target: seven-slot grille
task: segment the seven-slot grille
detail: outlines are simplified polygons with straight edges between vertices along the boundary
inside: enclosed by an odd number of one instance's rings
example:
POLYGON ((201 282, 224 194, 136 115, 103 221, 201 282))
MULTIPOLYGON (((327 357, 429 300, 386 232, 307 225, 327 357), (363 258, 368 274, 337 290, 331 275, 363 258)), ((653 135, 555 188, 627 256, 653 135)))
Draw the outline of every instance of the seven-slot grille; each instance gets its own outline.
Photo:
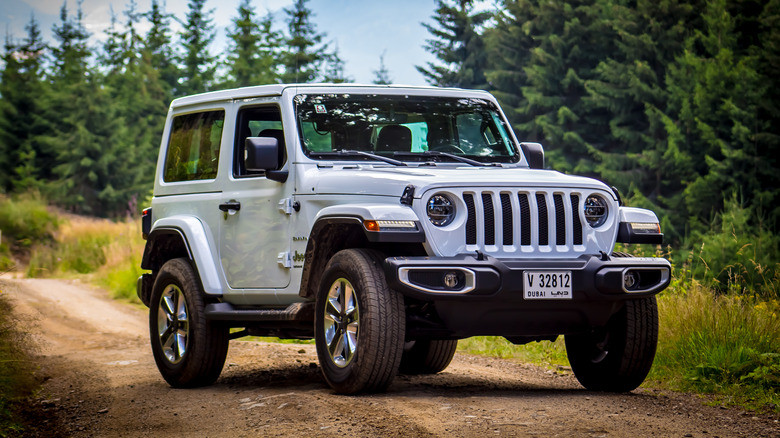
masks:
POLYGON ((482 249, 491 246, 515 246, 519 247, 556 246, 566 246, 570 248, 576 245, 583 245, 583 226, 579 214, 582 195, 578 193, 567 193, 552 191, 500 191, 464 192, 462 196, 467 209, 467 217, 465 231, 466 245, 476 245, 482 249))

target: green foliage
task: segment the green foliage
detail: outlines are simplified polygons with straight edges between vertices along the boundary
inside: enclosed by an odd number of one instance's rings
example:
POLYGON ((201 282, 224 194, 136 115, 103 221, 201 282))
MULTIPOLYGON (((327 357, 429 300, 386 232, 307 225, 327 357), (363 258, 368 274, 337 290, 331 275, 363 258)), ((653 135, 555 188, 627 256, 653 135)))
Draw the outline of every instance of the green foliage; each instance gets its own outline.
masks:
POLYGON ((713 393, 725 400, 759 409, 780 402, 780 381, 777 376, 780 369, 780 303, 776 300, 763 300, 740 296, 723 296, 703 287, 696 280, 679 281, 659 298, 660 325, 659 346, 651 377, 663 381, 672 388, 713 393))
POLYGON ((9 250, 17 250, 28 249, 35 243, 45 243, 53 240, 53 235, 59 223, 58 217, 49 210, 45 201, 36 193, 32 193, 11 197, 0 196, 0 226, 3 241, 9 250))
POLYGON ((18 413, 25 399, 30 396, 37 387, 38 383, 33 374, 35 368, 30 358, 31 354, 36 351, 36 346, 28 334, 20 331, 19 327, 25 326, 12 312, 13 308, 9 301, 3 293, 8 287, 0 281, 0 438, 19 436, 24 430, 24 425, 18 413))
POLYGON ((230 44, 230 51, 225 65, 229 72, 229 78, 225 87, 241 87, 253 85, 268 84, 277 82, 279 74, 277 70, 278 64, 278 51, 282 42, 281 33, 273 29, 273 16, 270 12, 262 19, 258 21, 255 17, 255 12, 249 0, 242 0, 238 8, 238 15, 232 20, 233 28, 228 30, 228 37, 232 40, 230 44))
POLYGON ((426 67, 416 66, 417 70, 424 76, 429 84, 437 86, 484 89, 488 87, 485 72, 487 57, 484 39, 480 31, 493 14, 487 11, 475 12, 472 0, 460 0, 453 2, 446 0, 437 0, 435 14, 433 18, 437 25, 422 24, 435 37, 426 41, 425 49, 437 58, 437 63, 428 62, 426 67))
POLYGON ((180 35, 182 40, 183 52, 180 61, 183 67, 181 72, 182 77, 179 83, 179 91, 181 95, 189 95, 210 90, 214 81, 217 67, 216 58, 209 52, 209 46, 215 37, 214 24, 211 16, 214 10, 205 10, 205 0, 189 0, 188 9, 183 29, 180 35))
POLYGON ((563 337, 559 337, 555 342, 546 341, 534 342, 522 345, 514 345, 502 337, 492 336, 480 336, 460 340, 458 344, 458 351, 464 353, 491 356, 548 366, 568 366, 563 337))
POLYGON ((757 295, 770 299, 780 299, 780 237, 766 229, 763 225, 764 221, 753 212, 751 208, 744 207, 735 195, 725 201, 725 208, 717 217, 709 231, 693 239, 701 243, 701 247, 693 249, 701 263, 696 264, 691 268, 693 277, 711 285, 719 291, 737 294, 757 295))
POLYGON ((325 35, 316 31, 316 25, 312 21, 313 15, 311 10, 306 7, 307 0, 296 0, 290 8, 284 8, 287 19, 288 33, 284 41, 286 52, 281 59, 284 70, 281 76, 282 83, 299 83, 312 82, 318 78, 319 71, 327 57, 327 44, 323 44, 322 40, 325 35))

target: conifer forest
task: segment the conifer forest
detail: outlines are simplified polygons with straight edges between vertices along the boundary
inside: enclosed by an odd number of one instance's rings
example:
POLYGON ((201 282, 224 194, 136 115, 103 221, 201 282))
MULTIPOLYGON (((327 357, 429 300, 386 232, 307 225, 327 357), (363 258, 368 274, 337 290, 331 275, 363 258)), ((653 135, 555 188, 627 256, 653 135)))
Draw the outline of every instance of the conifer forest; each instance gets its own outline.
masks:
MULTIPOLYGON (((419 44, 432 54, 435 61, 415 66, 430 85, 486 89, 498 98, 519 140, 543 143, 548 169, 596 177, 618 188, 627 205, 653 209, 659 216, 667 245, 676 250, 687 249, 707 263, 703 269, 725 286, 738 265, 744 281, 777 297, 780 278, 780 201, 778 157, 780 153, 780 0, 505 0, 478 7, 470 0, 436 0, 433 16, 418 18, 430 36, 419 44)), ((143 206, 151 192, 153 174, 168 104, 176 97, 226 88, 274 83, 352 81, 337 50, 318 26, 306 0, 297 0, 280 12, 265 15, 248 0, 243 0, 234 13, 224 47, 214 47, 216 33, 212 9, 202 0, 189 0, 186 16, 176 17, 166 12, 162 0, 154 0, 149 10, 138 10, 134 2, 115 15, 105 35, 96 40, 84 26, 82 10, 63 5, 51 41, 44 40, 39 23, 31 16, 24 35, 6 35, 2 54, 0 86, 0 192, 9 195, 34 191, 65 210, 93 216, 116 217, 143 206), (181 22, 181 31, 174 31, 173 21, 181 22)), ((374 83, 389 84, 393 75, 381 51, 365 62, 376 66, 374 83)))

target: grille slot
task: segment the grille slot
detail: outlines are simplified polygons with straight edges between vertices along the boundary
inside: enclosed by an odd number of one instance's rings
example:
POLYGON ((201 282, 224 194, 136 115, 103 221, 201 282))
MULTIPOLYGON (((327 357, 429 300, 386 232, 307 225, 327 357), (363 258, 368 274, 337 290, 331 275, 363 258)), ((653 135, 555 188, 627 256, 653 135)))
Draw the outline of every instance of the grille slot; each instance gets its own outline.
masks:
POLYGON ((553 196, 555 208, 556 232, 556 245, 566 245, 566 220, 564 207, 563 202, 563 198, 560 194, 556 194, 553 196))
POLYGON ((489 193, 482 193, 482 199, 484 215, 484 229, 485 245, 495 245, 495 222, 494 209, 492 199, 492 195, 489 193))
POLYGON ((521 233, 521 245, 526 246, 531 246, 531 223, 530 206, 527 194, 518 194, 520 209, 521 233))
POLYGON ((502 210, 503 241, 503 245, 513 245, 513 232, 512 209, 510 198, 510 195, 506 193, 501 193, 500 195, 502 210))
POLYGON ((477 243, 476 216, 476 211, 474 203, 473 195, 469 194, 464 194, 463 196, 467 209, 468 214, 466 224, 466 244, 473 245, 477 243))
POLYGON ((575 194, 570 195, 571 200, 573 217, 572 224, 573 222, 573 245, 582 245, 583 241, 582 230, 582 225, 579 219, 579 196, 575 194))
POLYGON ((538 212, 539 240, 539 245, 549 245, 548 219, 548 212, 546 200, 544 194, 538 193, 537 192, 536 196, 538 212))
POLYGON ((581 194, 567 191, 557 193, 531 191, 518 192, 505 190, 497 190, 463 193, 463 200, 466 206, 467 217, 465 227, 466 245, 477 245, 484 251, 486 246, 497 246, 489 252, 516 251, 505 247, 517 245, 526 253, 536 247, 551 247, 545 251, 559 252, 566 251, 582 251, 582 249, 573 249, 573 245, 583 245, 583 227, 579 214, 581 194))

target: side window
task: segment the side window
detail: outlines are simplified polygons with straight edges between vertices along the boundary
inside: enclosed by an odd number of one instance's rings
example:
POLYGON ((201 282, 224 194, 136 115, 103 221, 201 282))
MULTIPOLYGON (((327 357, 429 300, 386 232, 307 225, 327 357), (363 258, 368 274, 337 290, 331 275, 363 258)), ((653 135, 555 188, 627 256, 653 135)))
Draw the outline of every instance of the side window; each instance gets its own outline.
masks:
POLYGON ((233 173, 235 177, 245 176, 262 175, 264 172, 250 172, 245 169, 244 160, 245 141, 247 137, 273 137, 277 139, 281 147, 279 160, 283 164, 286 160, 286 155, 284 133, 281 118, 281 110, 276 105, 267 105, 269 106, 243 108, 239 111, 236 135, 235 137, 236 141, 234 148, 234 168, 233 173))
POLYGON ((189 114, 174 117, 166 155, 163 178, 165 182, 170 182, 215 179, 217 174, 220 146, 225 115, 225 111, 211 111, 199 113, 189 114))

